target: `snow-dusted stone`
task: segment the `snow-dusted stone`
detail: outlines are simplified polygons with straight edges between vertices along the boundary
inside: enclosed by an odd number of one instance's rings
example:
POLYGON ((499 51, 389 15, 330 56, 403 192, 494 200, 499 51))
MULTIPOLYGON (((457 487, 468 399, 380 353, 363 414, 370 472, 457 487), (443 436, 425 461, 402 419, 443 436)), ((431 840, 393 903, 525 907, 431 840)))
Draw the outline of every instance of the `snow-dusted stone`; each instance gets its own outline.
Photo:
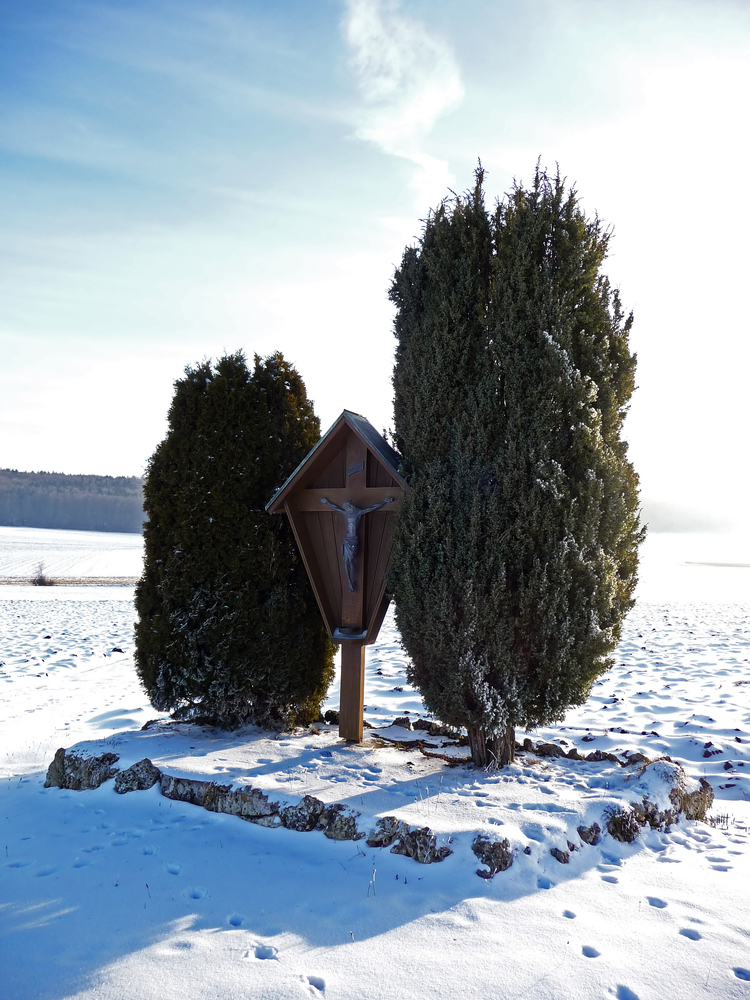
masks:
POLYGON ((582 842, 583 842, 591 846, 597 845, 601 839, 601 828, 598 823, 594 822, 588 827, 582 825, 577 827, 577 831, 582 842))
POLYGON ((316 829, 321 830, 327 838, 341 841, 362 839, 365 835, 357 826, 357 820, 361 814, 357 811, 339 804, 333 804, 324 807, 317 822, 316 829))
POLYGON ((678 820, 681 815, 690 820, 704 820, 714 800, 714 793, 708 781, 702 777, 698 780, 689 777, 680 764, 665 758, 642 766, 638 770, 628 774, 625 780, 626 786, 639 797, 636 801, 631 801, 631 807, 640 825, 662 830, 667 829, 678 820))
POLYGON ((566 751, 559 745, 552 743, 545 743, 541 742, 535 747, 533 752, 542 757, 553 757, 557 758, 566 756, 566 751))
POLYGON ((551 856, 561 864, 568 864, 570 857, 570 852, 562 850, 554 846, 550 851, 551 856))
POLYGON ((370 832, 366 841, 367 845, 374 848, 388 847, 400 836, 410 831, 410 826, 394 816, 386 816, 378 819, 375 827, 370 832))
POLYGON ((442 861, 453 852, 446 845, 437 849, 435 834, 427 827, 412 829, 407 833, 402 834, 391 848, 391 853, 407 856, 423 864, 433 863, 442 861))
POLYGON ((476 873, 480 878, 491 879, 498 872, 506 871, 513 864, 513 856, 509 841, 505 838, 499 841, 493 841, 484 835, 478 834, 472 844, 472 850, 481 863, 487 866, 486 869, 477 869, 476 873))
POLYGON ((277 827, 281 825, 278 802, 269 802, 267 795, 259 790, 248 786, 236 789, 229 785, 221 785, 213 782, 193 779, 181 778, 162 773, 160 781, 162 795, 168 798, 200 806, 210 811, 237 816, 249 822, 268 827, 277 827))
POLYGON ((115 791, 120 794, 138 790, 146 790, 150 788, 160 780, 161 772, 147 757, 127 768, 115 774, 115 791))
POLYGON ((652 760, 639 751, 628 754, 625 762, 625 766, 629 766, 637 764, 650 764, 652 760))
POLYGON ((404 716, 405 717, 398 717, 393 721, 391 725, 395 727, 399 727, 411 731, 413 727, 410 719, 404 716))
POLYGON ((104 782, 112 777, 120 770, 113 765, 119 760, 119 755, 114 753, 105 753, 98 756, 88 756, 80 753, 66 752, 65 748, 59 748, 47 771, 45 787, 57 787, 76 790, 96 789, 104 782))
POLYGON ((208 781, 176 777, 162 772, 160 782, 161 794, 170 799, 185 802, 203 807, 206 789, 210 783, 208 781))
POLYGON ((324 802, 310 795, 305 795, 297 806, 286 806, 280 809, 279 815, 282 824, 285 828, 301 832, 311 831, 316 828, 324 808, 324 802))
POLYGON ((599 762, 608 761, 614 763, 620 764, 621 762, 617 756, 613 753, 608 752, 597 749, 588 753, 584 759, 588 762, 599 762))

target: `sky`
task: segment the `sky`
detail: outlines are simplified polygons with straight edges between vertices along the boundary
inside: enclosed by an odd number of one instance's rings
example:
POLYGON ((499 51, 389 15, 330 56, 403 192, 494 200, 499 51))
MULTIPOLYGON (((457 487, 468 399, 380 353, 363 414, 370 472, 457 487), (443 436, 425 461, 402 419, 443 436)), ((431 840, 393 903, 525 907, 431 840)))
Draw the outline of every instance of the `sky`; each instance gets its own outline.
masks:
POLYGON ((653 527, 717 530, 744 522, 748 492, 746 373, 750 364, 745 278, 750 209, 743 185, 748 152, 747 101, 750 90, 750 4, 745 0, 481 0, 147 0, 29 3, 0 0, 0 468, 139 476, 164 433, 174 383, 188 365, 240 349, 250 358, 279 350, 299 369, 325 430, 345 407, 363 413, 379 429, 392 425, 393 312, 386 293, 405 247, 418 239, 424 217, 452 190, 466 190, 481 157, 490 204, 518 181, 530 182, 536 162, 567 177, 589 215, 596 213, 615 231, 605 270, 635 316, 631 342, 638 356, 637 386, 625 432, 653 527))

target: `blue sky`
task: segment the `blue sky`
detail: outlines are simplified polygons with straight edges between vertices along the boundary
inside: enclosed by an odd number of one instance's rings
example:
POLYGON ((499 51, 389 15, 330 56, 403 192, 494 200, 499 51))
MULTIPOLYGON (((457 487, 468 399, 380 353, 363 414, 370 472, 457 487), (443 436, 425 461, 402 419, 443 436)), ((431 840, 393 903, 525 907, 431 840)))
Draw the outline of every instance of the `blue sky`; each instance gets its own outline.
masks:
POLYGON ((608 271, 635 312, 633 343, 639 355, 638 386, 627 431, 646 497, 732 519, 741 517, 750 482, 746 466, 748 337, 745 300, 749 215, 744 186, 748 149, 747 100, 750 89, 750 4, 730 1, 480 0, 321 0, 264 2, 215 0, 20 3, 0 0, 0 342, 5 387, 0 400, 0 467, 138 475, 163 432, 173 384, 186 365, 242 347, 249 356, 280 350, 299 368, 326 428, 344 407, 361 411, 379 427, 390 424, 393 338, 387 288, 404 246, 419 234, 420 220, 449 190, 468 187, 478 156, 488 170, 486 188, 493 198, 532 174, 537 157, 575 182, 588 212, 596 211, 616 229, 608 271))

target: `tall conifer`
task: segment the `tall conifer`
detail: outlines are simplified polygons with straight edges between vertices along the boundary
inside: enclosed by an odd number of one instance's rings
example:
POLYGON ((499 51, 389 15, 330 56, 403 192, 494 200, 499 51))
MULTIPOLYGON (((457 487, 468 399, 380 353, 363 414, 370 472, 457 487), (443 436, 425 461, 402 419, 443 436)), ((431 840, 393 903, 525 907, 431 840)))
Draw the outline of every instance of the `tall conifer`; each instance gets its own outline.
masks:
POLYGON ((143 491, 146 514, 144 572, 136 590, 136 666, 153 705, 187 719, 200 717, 230 728, 248 721, 269 725, 283 725, 315 718, 333 674, 333 653, 287 520, 267 515, 263 505, 320 438, 319 424, 298 374, 279 353, 263 360, 256 355, 252 372, 241 352, 188 369, 175 386, 167 435, 150 460, 143 491))
POLYGON ((406 249, 390 293, 396 306, 395 433, 411 488, 397 518, 392 577, 398 625, 411 660, 410 679, 419 686, 427 706, 449 724, 467 727, 475 763, 512 760, 515 728, 551 723, 585 700, 596 677, 608 668, 636 582, 639 528, 637 480, 621 436, 622 423, 634 385, 635 358, 627 347, 632 318, 623 314, 618 294, 600 272, 610 238, 597 219, 586 219, 573 192, 538 168, 531 189, 517 186, 491 215, 484 205, 481 167, 473 191, 442 204, 427 220, 419 247, 406 249))

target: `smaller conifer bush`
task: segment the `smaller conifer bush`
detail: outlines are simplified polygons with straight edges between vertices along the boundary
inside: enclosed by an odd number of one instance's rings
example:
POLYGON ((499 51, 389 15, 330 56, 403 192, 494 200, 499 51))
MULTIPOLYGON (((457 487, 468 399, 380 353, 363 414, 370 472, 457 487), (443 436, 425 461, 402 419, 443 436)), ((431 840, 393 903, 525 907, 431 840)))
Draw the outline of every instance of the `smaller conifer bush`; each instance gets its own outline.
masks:
POLYGON ((333 675, 333 653, 287 519, 266 514, 265 503, 321 437, 318 422, 300 376, 281 354, 255 360, 251 371, 242 352, 189 368, 175 386, 167 435, 150 460, 144 486, 144 505, 146 513, 144 573, 136 588, 136 668, 154 707, 185 719, 200 719, 231 728, 250 721, 275 727, 306 723, 316 718, 333 675))

